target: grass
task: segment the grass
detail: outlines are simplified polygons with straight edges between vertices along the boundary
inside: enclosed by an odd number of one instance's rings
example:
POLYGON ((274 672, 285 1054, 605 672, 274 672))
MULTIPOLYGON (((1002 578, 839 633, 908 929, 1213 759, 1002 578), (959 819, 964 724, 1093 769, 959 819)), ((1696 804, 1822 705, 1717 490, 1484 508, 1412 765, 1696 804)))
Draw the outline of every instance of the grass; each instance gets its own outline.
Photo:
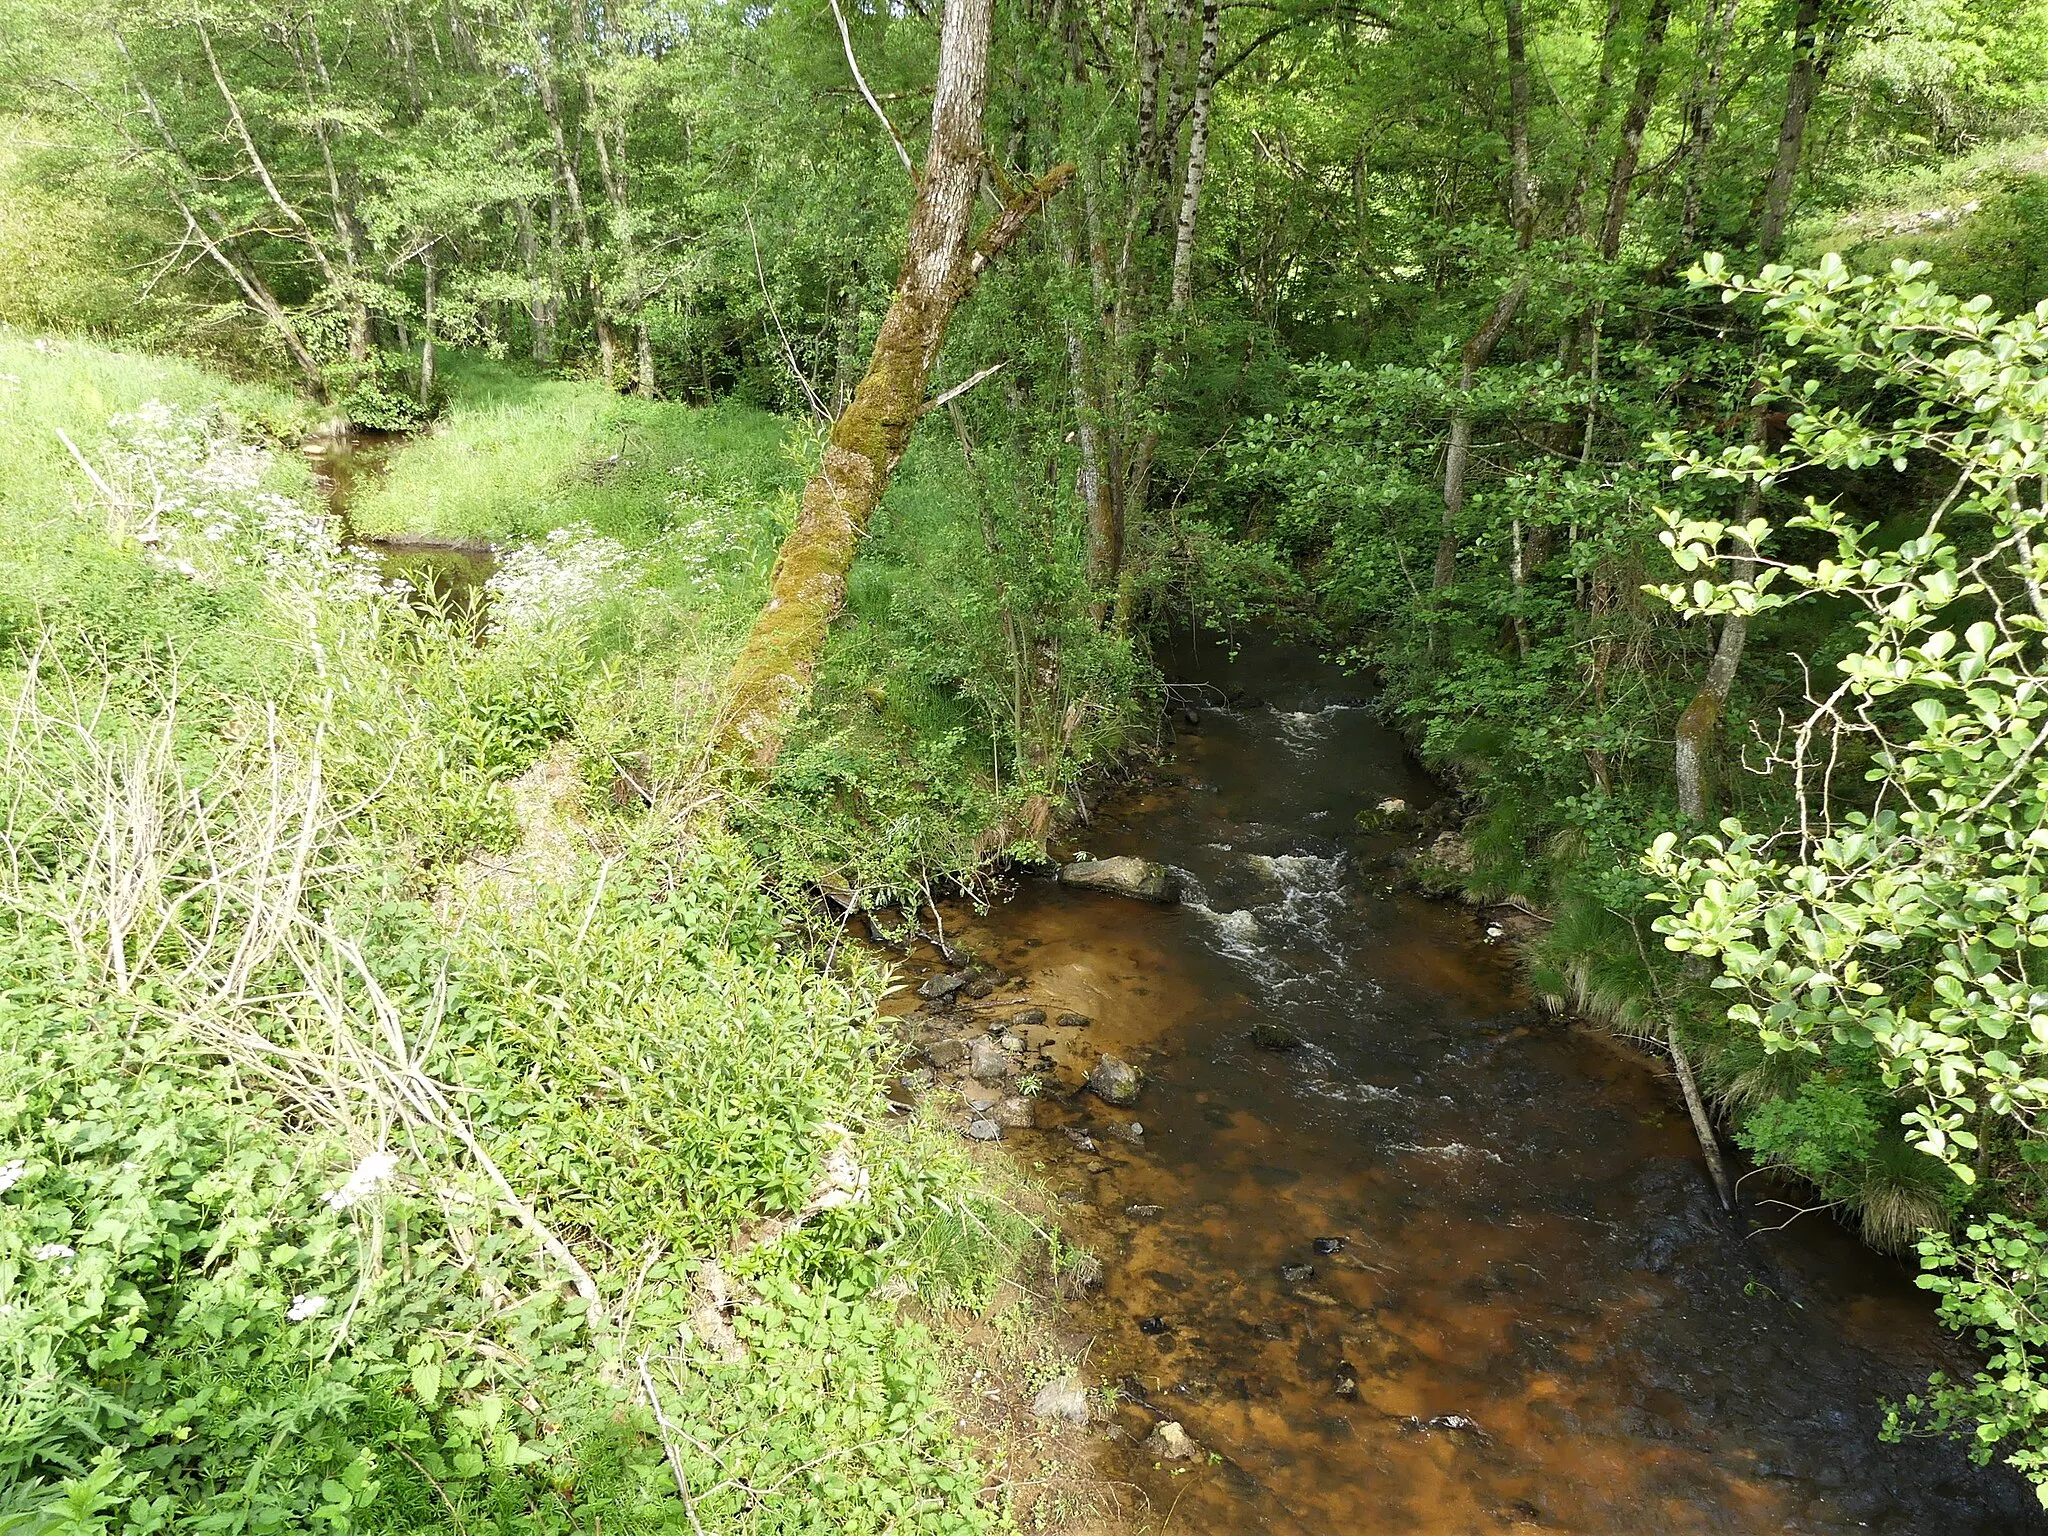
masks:
POLYGON ((709 484, 737 488, 749 499, 768 500, 801 484, 801 468, 788 454, 789 426, 768 413, 733 404, 701 408, 622 397, 597 382, 539 376, 470 355, 452 359, 446 373, 449 402, 444 420, 394 458, 386 475, 351 506, 351 520, 358 534, 498 542, 537 537, 557 528, 580 525, 637 547, 676 527, 689 493, 709 484))
MULTIPOLYGON (((878 973, 811 934, 690 767, 709 711, 719 638, 751 599, 785 482, 779 434, 748 413, 677 413, 666 520, 635 553, 586 533, 532 551, 487 640, 380 593, 324 535, 298 455, 252 451, 249 422, 292 438, 291 401, 171 363, 6 337, 8 434, 0 450, 0 712, 0 1018, 0 1520, 78 1536, 249 1527, 334 1532, 800 1531, 987 1531, 1001 1522, 948 1397, 948 1342, 899 1316, 894 1294, 923 1298, 942 1331, 949 1306, 983 1299, 1037 1241, 934 1133, 889 1121, 880 1088, 894 1046, 875 1016, 878 973), (61 425, 100 478, 98 489, 54 436, 61 425), (618 795, 627 768, 654 796, 618 795)), ((651 526, 617 483, 573 481, 550 506, 620 537, 651 526)), ((497 432, 554 386, 513 383, 483 414, 497 432)), ((461 419, 417 454, 486 439, 461 419)))

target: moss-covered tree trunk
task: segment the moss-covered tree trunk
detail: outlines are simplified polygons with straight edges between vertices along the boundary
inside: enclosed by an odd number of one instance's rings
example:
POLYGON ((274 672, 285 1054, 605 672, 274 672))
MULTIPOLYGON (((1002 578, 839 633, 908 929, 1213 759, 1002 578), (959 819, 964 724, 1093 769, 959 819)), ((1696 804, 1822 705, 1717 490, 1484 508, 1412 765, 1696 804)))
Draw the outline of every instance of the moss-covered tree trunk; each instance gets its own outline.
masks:
POLYGON ((992 0, 948 0, 943 22, 928 153, 910 218, 906 259, 865 373, 830 431, 820 471, 805 486, 797 525, 785 539, 771 576, 771 594, 727 677, 717 742, 728 760, 759 773, 772 767, 788 727, 808 697, 830 624, 844 606, 847 576, 858 545, 925 404, 926 386, 952 314, 988 265, 1071 174, 1071 167, 1059 167, 1013 195, 977 242, 972 232, 974 202, 985 166, 981 140, 992 0))

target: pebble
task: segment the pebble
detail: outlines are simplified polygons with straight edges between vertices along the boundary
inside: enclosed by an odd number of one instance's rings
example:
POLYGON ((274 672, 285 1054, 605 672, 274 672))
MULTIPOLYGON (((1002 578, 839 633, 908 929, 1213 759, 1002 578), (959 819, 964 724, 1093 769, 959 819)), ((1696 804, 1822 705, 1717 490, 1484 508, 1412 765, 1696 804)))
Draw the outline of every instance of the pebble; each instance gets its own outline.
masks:
POLYGON ((1338 1253, 1346 1246, 1348 1239, 1341 1237, 1319 1237, 1313 1240, 1313 1248, 1317 1254, 1326 1256, 1338 1253))
POLYGON ((1280 1267, 1281 1278, 1290 1283, 1299 1283, 1313 1278, 1315 1271, 1314 1265, 1309 1263, 1283 1263, 1280 1267))
POLYGON ((1141 1333, 1151 1336, 1161 1335, 1169 1331, 1172 1325, 1161 1315, 1152 1315, 1140 1320, 1138 1325, 1141 1333))
POLYGON ((1047 1017, 1046 1010, 1038 1008, 1031 1008, 1016 1014, 1008 1020, 1008 1028, 1015 1030, 1045 1025, 1047 1017))
POLYGON ((965 1128, 965 1134, 971 1139, 984 1142, 993 1142, 1001 1139, 1002 1129, 995 1121, 984 1118, 977 1118, 969 1122, 965 1128))
POLYGON ((998 1042, 1001 1049, 1010 1053, 1018 1053, 1022 1051, 1024 1046, 1023 1040, 1016 1035, 1006 1033, 999 1037, 998 1042))
POLYGON ((1072 1028, 1084 1028, 1089 1026, 1092 1021, 1090 1017, 1076 1012, 1062 1012, 1055 1018, 1054 1022, 1057 1027, 1072 1028))
POLYGON ((1340 1361, 1334 1373, 1333 1393, 1340 1398, 1355 1399, 1358 1394, 1357 1373, 1350 1363, 1340 1361))

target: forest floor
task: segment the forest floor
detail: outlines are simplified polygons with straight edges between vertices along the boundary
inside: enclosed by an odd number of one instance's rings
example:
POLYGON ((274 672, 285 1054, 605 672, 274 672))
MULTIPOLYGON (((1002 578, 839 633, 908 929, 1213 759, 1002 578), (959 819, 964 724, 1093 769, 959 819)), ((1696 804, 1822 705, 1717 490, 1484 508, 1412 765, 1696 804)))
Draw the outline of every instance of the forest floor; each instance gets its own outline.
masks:
POLYGON ((889 967, 815 924, 762 821, 720 801, 701 760, 714 689, 802 476, 782 424, 753 411, 654 406, 474 365, 444 428, 400 449, 348 509, 358 531, 487 541, 502 548, 483 616, 392 597, 363 558, 335 545, 301 441, 317 424, 293 398, 182 363, 0 335, 0 614, 10 726, 0 758, 9 1049, 0 1059, 0 1144, 10 1158, 0 1248, 28 1267, 23 1312, 49 1407, 5 1454, 15 1503, 56 1500, 372 1530, 740 1529, 1097 1529, 1113 1503, 1085 1464, 1086 1431, 1041 1425, 1027 1405, 1073 1362, 1051 1310, 1068 1253, 1035 1192, 935 1120, 893 1112, 885 1089, 903 1045, 879 1012, 889 967), (107 1404, 94 1424, 61 1405, 107 1404))

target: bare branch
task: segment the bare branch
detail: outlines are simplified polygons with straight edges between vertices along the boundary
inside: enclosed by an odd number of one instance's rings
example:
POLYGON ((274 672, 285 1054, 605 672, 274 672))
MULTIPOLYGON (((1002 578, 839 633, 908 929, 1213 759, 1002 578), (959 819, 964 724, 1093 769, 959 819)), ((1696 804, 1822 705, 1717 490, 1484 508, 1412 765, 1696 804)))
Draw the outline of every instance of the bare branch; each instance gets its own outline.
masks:
POLYGON ((866 81, 858 64, 851 40, 849 30, 837 0, 830 0, 831 9, 842 39, 846 58, 855 81, 862 95, 885 129, 913 185, 917 182, 917 171, 904 141, 866 81))

